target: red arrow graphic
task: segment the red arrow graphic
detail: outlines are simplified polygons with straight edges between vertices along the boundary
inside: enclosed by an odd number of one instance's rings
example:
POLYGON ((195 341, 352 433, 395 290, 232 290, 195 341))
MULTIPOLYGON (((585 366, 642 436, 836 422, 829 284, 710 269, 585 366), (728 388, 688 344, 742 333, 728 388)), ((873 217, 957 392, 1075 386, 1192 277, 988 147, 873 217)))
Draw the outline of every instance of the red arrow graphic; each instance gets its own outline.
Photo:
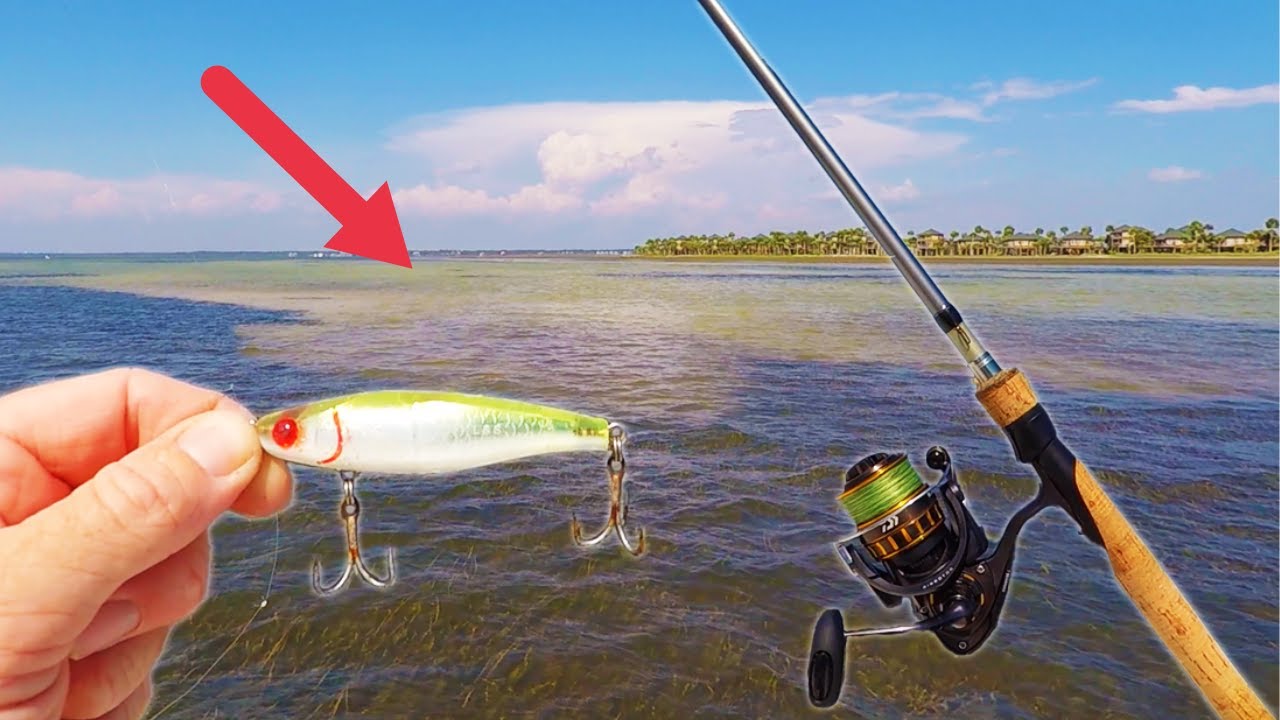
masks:
POLYGON ((202 74, 201 87, 209 98, 221 109, 331 215, 343 225, 324 247, 408 268, 412 267, 388 184, 382 184, 367 201, 339 175, 227 68, 213 65, 202 74))

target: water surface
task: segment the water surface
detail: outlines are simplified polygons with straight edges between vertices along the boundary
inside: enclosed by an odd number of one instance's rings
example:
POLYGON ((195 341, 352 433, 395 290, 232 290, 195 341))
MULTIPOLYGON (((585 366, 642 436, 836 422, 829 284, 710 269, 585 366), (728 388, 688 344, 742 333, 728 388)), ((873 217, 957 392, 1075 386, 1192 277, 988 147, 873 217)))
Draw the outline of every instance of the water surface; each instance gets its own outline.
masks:
MULTIPOLYGON (((649 555, 633 560, 612 544, 585 552, 569 542, 570 512, 591 526, 604 519, 607 497, 602 456, 553 456, 436 479, 369 477, 361 482, 363 540, 373 553, 396 546, 402 580, 386 593, 356 585, 332 600, 310 595, 309 562, 316 555, 334 573, 343 555, 334 476, 298 468, 296 502, 280 519, 280 554, 273 559, 277 524, 229 519, 218 526, 212 599, 176 633, 159 673, 157 709, 183 696, 163 717, 676 717, 810 717, 803 677, 812 621, 826 607, 844 607, 848 625, 895 624, 905 616, 882 609, 865 586, 842 567, 830 545, 852 529, 835 500, 844 468, 871 451, 907 451, 924 471, 923 452, 934 443, 950 448, 976 516, 993 535, 1036 486, 978 404, 962 363, 891 267, 562 260, 422 261, 413 272, 361 262, 147 262, 57 259, 0 262, 0 390, 124 363, 141 364, 227 392, 258 412, 338 393, 396 387, 487 393, 549 403, 620 420, 630 427, 631 523, 648 531, 649 555), (268 606, 253 615, 271 577, 268 606)), ((1274 268, 948 266, 936 269, 935 279, 1002 363, 1026 370, 1068 442, 1092 468, 1268 703, 1277 702, 1277 460, 1280 297, 1274 268)), ((1025 529, 1000 629, 976 657, 954 659, 929 634, 852 643, 842 717, 1211 718, 1198 695, 1114 581, 1103 553, 1054 510, 1025 529)))

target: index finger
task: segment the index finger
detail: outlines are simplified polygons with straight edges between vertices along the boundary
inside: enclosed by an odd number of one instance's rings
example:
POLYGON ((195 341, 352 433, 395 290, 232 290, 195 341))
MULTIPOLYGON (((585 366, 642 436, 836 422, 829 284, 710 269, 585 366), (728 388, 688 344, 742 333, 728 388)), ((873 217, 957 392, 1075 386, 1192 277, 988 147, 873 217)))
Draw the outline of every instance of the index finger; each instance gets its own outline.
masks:
POLYGON ((93 477, 103 466, 120 458, 188 417, 215 409, 232 409, 251 417, 246 409, 220 393, 199 387, 147 370, 125 367, 30 387, 0 398, 0 434, 15 442, 35 457, 51 474, 74 487, 93 477))
MULTIPOLYGON (((17 479, 18 498, 26 497, 28 504, 50 496, 49 483, 63 483, 67 491, 90 479, 105 465, 118 459, 187 418, 215 409, 235 410, 252 419, 248 410, 223 394, 144 369, 121 368, 34 386, 0 397, 0 439, 18 447, 17 459, 0 444, 0 468, 8 479, 17 479), (25 483, 33 492, 22 492, 25 483)), ((254 515, 268 514, 285 507, 291 494, 287 466, 267 456, 257 476, 233 507, 238 512, 254 515)), ((9 509, 0 501, 0 515, 14 523, 49 503, 54 497, 33 508, 9 509)))

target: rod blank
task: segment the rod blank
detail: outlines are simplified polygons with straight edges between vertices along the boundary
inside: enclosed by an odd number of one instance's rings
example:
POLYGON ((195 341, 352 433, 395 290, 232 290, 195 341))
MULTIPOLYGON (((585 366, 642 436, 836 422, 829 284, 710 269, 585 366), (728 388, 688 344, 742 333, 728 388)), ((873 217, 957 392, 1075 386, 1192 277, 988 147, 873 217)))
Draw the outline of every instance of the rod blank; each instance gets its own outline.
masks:
POLYGON ((995 376, 1000 370, 999 366, 976 338, 962 326, 963 322, 957 309, 950 303, 782 81, 747 39, 718 0, 698 0, 701 5, 775 104, 908 283, 961 353, 978 379, 985 380, 995 376))

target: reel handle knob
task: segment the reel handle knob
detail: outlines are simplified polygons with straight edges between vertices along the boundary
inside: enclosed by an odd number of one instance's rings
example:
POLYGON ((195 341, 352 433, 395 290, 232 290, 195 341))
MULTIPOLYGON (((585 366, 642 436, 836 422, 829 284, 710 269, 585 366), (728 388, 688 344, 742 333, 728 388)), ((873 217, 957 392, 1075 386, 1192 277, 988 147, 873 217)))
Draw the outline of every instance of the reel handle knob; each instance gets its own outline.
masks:
POLYGON ((807 668, 809 701, 814 707, 825 708, 835 705, 839 699, 843 685, 844 675, 846 640, 846 633, 840 611, 835 609, 828 609, 820 617, 815 625, 809 662, 807 668))
POLYGON ((932 469, 940 471, 944 470, 950 463, 950 458, 946 449, 940 446, 933 446, 927 451, 926 458, 927 465, 932 469))

